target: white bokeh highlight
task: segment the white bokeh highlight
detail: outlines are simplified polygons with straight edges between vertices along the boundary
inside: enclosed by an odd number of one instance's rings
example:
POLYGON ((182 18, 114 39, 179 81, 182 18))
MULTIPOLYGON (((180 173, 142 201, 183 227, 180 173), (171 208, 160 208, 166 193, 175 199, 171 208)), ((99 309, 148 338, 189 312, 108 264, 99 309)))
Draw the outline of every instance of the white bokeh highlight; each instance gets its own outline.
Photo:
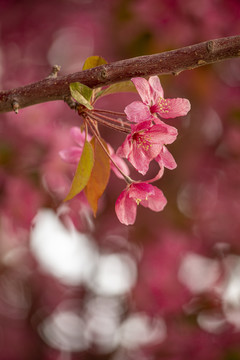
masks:
POLYGON ((136 265, 133 259, 126 253, 111 253, 109 254, 104 254, 100 256, 96 269, 96 272, 90 286, 94 289, 96 293, 100 295, 113 296, 122 295, 130 290, 136 281, 137 271, 136 265))
POLYGON ((70 229, 65 228, 55 213, 51 210, 43 209, 37 215, 34 221, 34 225, 31 232, 30 241, 31 250, 37 259, 42 269, 46 272, 58 278, 60 282, 69 285, 78 285, 83 282, 87 282, 92 275, 97 260, 98 254, 97 250, 94 244, 87 235, 77 232, 74 228, 70 229))
POLYGON ((220 269, 218 261, 193 253, 189 252, 189 253, 185 255, 181 263, 178 274, 178 277, 181 283, 182 283, 194 293, 199 293, 212 290, 218 279, 220 275, 220 269))
POLYGON ((85 351, 88 347, 88 343, 85 338, 84 331, 85 326, 83 321, 80 316, 76 311, 72 310, 62 310, 60 311, 56 310, 53 314, 44 320, 42 324, 40 325, 38 330, 40 335, 47 344, 52 347, 59 350, 72 352, 85 351))

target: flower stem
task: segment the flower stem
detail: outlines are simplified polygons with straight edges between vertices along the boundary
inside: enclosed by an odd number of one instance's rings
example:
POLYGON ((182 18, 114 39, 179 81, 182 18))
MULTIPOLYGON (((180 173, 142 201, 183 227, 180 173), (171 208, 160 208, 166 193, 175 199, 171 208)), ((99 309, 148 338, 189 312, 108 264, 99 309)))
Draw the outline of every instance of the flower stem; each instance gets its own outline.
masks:
POLYGON ((91 130, 93 134, 96 138, 99 143, 110 160, 117 169, 120 172, 127 184, 131 184, 133 181, 130 177, 123 173, 123 172, 120 168, 115 162, 112 158, 111 156, 106 149, 103 143, 95 126, 92 120, 89 116, 86 116, 85 119, 91 130))
MULTIPOLYGON (((103 117, 96 114, 91 113, 93 112, 87 112, 88 117, 98 122, 103 125, 108 127, 117 131, 122 131, 120 132, 128 133, 128 135, 131 131, 129 127, 129 129, 125 128, 122 126, 117 125, 113 124, 112 123, 105 120, 103 120, 107 118, 106 117, 102 118, 103 117)), ((113 119, 108 118, 111 120, 113 119)))
POLYGON ((111 122, 115 122, 122 125, 123 124, 128 125, 126 126, 131 126, 131 124, 128 120, 116 119, 114 117, 110 117, 103 114, 105 113, 110 114, 116 116, 122 116, 122 113, 115 113, 110 111, 104 110, 103 111, 94 109, 92 110, 88 110, 88 112, 93 113, 98 116, 110 121, 111 122))
POLYGON ((109 110, 101 109, 95 109, 97 108, 93 109, 92 111, 95 111, 99 113, 106 113, 117 116, 125 116, 126 118, 126 114, 122 112, 118 112, 109 110))

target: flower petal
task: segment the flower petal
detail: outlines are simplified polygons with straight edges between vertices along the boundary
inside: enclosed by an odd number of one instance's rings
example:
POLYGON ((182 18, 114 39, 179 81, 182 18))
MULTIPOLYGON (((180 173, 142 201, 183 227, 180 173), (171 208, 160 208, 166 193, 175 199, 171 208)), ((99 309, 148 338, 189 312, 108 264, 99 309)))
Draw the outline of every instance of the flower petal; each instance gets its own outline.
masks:
MULTIPOLYGON (((122 171, 124 174, 128 176, 130 173, 130 171, 125 161, 118 155, 117 155, 112 147, 108 142, 107 144, 108 150, 113 160, 116 164, 122 171)), ((123 177, 122 175, 116 167, 111 161, 110 163, 111 169, 115 174, 117 177, 122 179, 123 177)), ((120 155, 123 157, 125 157, 125 155, 120 155)), ((121 153, 121 150, 120 151, 121 153)))
POLYGON ((148 184, 149 183, 142 182, 141 183, 137 183, 133 184, 129 187, 129 197, 134 199, 136 201, 141 201, 146 200, 146 197, 152 194, 154 194, 154 188, 153 186, 148 184))
POLYGON ((189 111, 191 107, 189 100, 182 98, 177 98, 173 99, 164 99, 160 102, 159 103, 156 110, 160 117, 167 119, 168 118, 173 118, 186 115, 189 111))
POLYGON ((150 86, 148 82, 145 78, 137 77, 131 79, 135 86, 144 104, 148 105, 149 107, 151 104, 151 90, 150 86))
POLYGON ((165 138, 167 137, 165 127, 164 129, 165 133, 162 133, 162 131, 156 131, 153 129, 158 128, 162 130, 162 125, 151 125, 151 121, 147 121, 139 124, 133 127, 136 131, 132 133, 131 146, 131 151, 127 158, 131 163, 141 174, 145 175, 149 168, 149 164, 160 152, 162 148, 165 138))
POLYGON ((132 150, 132 148, 131 135, 127 135, 127 136, 122 145, 118 148, 116 152, 117 156, 128 158, 129 155, 132 150))
POLYGON ((156 124, 158 125, 153 125, 146 134, 146 138, 153 144, 160 144, 158 143, 165 144, 170 144, 175 141, 178 134, 178 133, 177 129, 173 127, 166 124, 156 124))
MULTIPOLYGON (((130 172, 130 171, 127 165, 124 160, 115 154, 113 154, 112 157, 113 160, 122 171, 125 175, 129 176, 130 172)), ((123 177, 121 173, 119 171, 114 165, 111 161, 111 168, 114 172, 117 177, 122 179, 123 177)))
POLYGON ((149 147, 149 151, 145 151, 144 147, 139 147, 137 143, 135 141, 133 144, 132 151, 129 155, 128 158, 129 162, 134 166, 137 171, 143 175, 145 175, 147 172, 149 168, 149 163, 156 157, 159 152, 158 148, 154 151, 153 147, 149 147))
POLYGON ((139 101, 134 101, 125 108, 124 112, 126 113, 127 117, 130 122, 135 122, 139 123, 143 121, 149 120, 151 118, 151 114, 149 109, 148 106, 143 103, 139 101))
POLYGON ((82 148, 74 146, 68 149, 62 150, 59 153, 60 156, 65 162, 73 164, 77 164, 79 162, 82 152, 82 148))
POLYGON ((176 168, 177 166, 175 160, 172 155, 164 145, 161 152, 161 153, 154 159, 159 163, 160 167, 163 166, 171 170, 176 168))
POLYGON ((134 224, 136 217, 137 208, 137 204, 134 200, 130 198, 128 193, 129 189, 125 189, 119 196, 116 202, 115 207, 116 214, 120 222, 126 225, 130 225, 134 224))
POLYGON ((139 202, 142 206, 147 207, 154 211, 162 211, 165 206, 167 202, 167 201, 161 190, 154 186, 148 183, 135 183, 137 184, 132 184, 130 188, 129 189, 129 197, 133 198, 134 200, 139 202))
POLYGON ((149 82, 151 89, 151 94, 153 102, 154 103, 156 103, 159 99, 160 98, 164 98, 164 92, 160 82, 160 80, 158 76, 153 76, 149 78, 149 82))
POLYGON ((142 206, 147 207, 153 211, 157 212, 163 210, 167 203, 167 201, 162 191, 156 187, 150 184, 147 185, 154 187, 154 194, 150 194, 147 198, 147 199, 142 201, 141 204, 142 206))
POLYGON ((146 130, 150 128, 152 124, 152 121, 150 120, 146 120, 148 121, 143 121, 137 124, 132 124, 131 127, 132 133, 141 131, 146 130))

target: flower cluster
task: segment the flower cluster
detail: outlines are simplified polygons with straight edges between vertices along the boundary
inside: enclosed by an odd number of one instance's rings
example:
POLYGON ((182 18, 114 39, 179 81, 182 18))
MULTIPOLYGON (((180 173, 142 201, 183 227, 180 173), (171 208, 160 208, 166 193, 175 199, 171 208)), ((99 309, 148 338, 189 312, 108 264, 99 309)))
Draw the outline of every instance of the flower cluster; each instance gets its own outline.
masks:
POLYGON ((172 143, 176 140, 177 134, 177 129, 163 122, 161 118, 166 119, 186 115, 190 109, 190 104, 188 100, 180 98, 172 99, 164 99, 163 89, 158 76, 152 76, 148 81, 144 78, 133 78, 132 80, 140 96, 142 101, 134 101, 124 109, 129 121, 134 124, 131 127, 131 134, 127 135, 126 139, 122 145, 117 151, 117 155, 127 158, 130 163, 135 167, 138 172, 145 175, 149 167, 149 163, 153 160, 157 161, 160 167, 159 173, 155 178, 145 182, 131 184, 122 192, 117 200, 115 209, 120 222, 127 225, 135 223, 137 205, 140 204, 154 211, 161 211, 165 206, 167 201, 162 192, 156 187, 149 184, 162 176, 164 168, 173 169, 177 166, 173 157, 165 146, 172 143))
MULTIPOLYGON (((125 112, 126 120, 121 120, 114 118, 120 114, 106 110, 94 109, 92 105, 94 101, 87 102, 85 98, 83 103, 78 108, 79 114, 83 117, 85 124, 85 128, 89 127, 94 136, 107 154, 111 161, 111 168, 117 176, 125 180, 127 185, 116 201, 115 211, 120 222, 126 225, 134 224, 136 218, 137 206, 140 204, 154 211, 162 211, 167 202, 161 190, 150 184, 163 176, 164 168, 173 169, 176 167, 176 162, 166 146, 174 142, 177 137, 177 129, 165 123, 162 119, 173 118, 186 115, 190 109, 190 104, 188 100, 180 98, 172 99, 165 99, 162 87, 158 76, 151 76, 148 81, 144 78, 139 77, 131 79, 141 97, 141 101, 134 101, 125 108, 125 112), (126 139, 118 149, 116 153, 109 144, 106 144, 107 151, 99 134, 97 123, 108 126, 116 130, 127 133, 126 139), (159 172, 154 178, 143 182, 133 180, 129 176, 129 170, 126 164, 122 158, 126 158, 140 174, 145 175, 148 171, 150 162, 153 160, 159 164, 159 172)), ((84 144, 91 141, 91 137, 87 134, 83 135, 80 129, 75 127, 71 129, 71 134, 78 146, 60 152, 61 157, 68 162, 77 164, 82 156, 84 144)), ((90 168, 89 177, 91 172, 90 168)))

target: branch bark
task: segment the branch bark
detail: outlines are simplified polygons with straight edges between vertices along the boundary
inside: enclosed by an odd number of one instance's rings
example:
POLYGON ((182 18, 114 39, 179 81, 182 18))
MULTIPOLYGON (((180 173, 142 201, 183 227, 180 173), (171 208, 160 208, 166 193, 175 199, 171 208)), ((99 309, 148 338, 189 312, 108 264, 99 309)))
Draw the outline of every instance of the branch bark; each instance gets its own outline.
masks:
POLYGON ((143 56, 115 62, 65 76, 56 77, 48 77, 40 81, 25 86, 10 90, 0 91, 0 112, 18 111, 19 109, 41 103, 57 100, 65 100, 70 97, 69 84, 73 82, 79 82, 93 88, 127 80, 137 76, 147 76, 169 74, 178 75, 181 71, 190 70, 205 65, 240 56, 240 36, 233 36, 231 37, 221 38, 208 41, 185 47, 179 49, 152 55, 143 56))

